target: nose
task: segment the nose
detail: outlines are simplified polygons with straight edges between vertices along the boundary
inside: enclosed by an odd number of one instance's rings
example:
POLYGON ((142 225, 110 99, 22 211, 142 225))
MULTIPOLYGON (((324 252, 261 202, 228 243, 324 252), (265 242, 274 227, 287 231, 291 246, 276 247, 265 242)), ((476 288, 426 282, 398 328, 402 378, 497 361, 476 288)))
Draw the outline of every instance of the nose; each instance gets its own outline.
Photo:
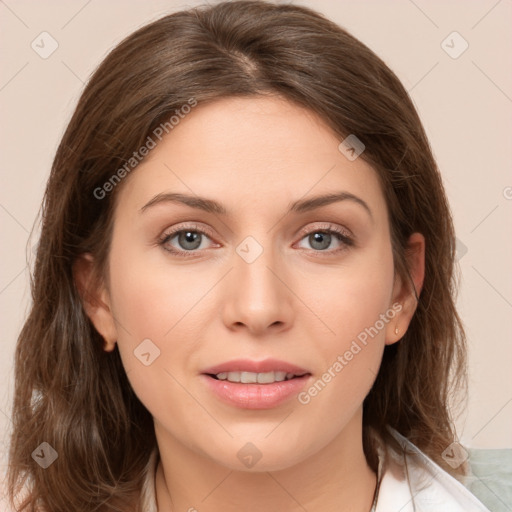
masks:
POLYGON ((283 269, 283 262, 278 260, 274 251, 264 248, 260 255, 254 260, 235 253, 233 259, 234 267, 226 278, 228 281, 226 286, 222 316, 224 324, 231 330, 248 330, 252 335, 263 336, 268 332, 273 334, 289 329, 293 319, 293 294, 287 282, 287 273, 283 269))

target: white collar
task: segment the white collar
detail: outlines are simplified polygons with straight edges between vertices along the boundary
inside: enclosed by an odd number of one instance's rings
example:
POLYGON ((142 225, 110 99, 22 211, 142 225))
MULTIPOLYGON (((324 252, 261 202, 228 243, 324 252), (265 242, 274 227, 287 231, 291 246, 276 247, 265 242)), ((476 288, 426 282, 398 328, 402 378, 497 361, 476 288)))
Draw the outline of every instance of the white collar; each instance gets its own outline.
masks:
MULTIPOLYGON (((397 442, 396 448, 390 444, 379 448, 379 482, 376 502, 371 512, 491 512, 457 480, 441 468, 413 444, 394 429, 388 428, 389 432, 397 442)), ((155 477, 159 456, 157 447, 154 448, 147 465, 142 492, 142 511, 147 512, 157 512, 155 485, 155 477)))
POLYGON ((392 511, 409 512, 490 512, 464 485, 445 471, 406 438, 393 429, 387 428, 398 444, 398 449, 389 444, 385 446, 385 454, 380 453, 379 462, 384 464, 385 469, 380 484, 375 512, 388 512, 392 511))

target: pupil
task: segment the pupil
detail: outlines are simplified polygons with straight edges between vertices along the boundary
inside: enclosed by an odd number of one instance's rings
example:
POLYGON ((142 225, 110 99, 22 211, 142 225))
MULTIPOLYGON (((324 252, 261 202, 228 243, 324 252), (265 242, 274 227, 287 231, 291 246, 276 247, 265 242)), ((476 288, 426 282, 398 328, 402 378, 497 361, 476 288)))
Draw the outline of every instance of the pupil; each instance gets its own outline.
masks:
POLYGON ((313 238, 312 244, 316 243, 320 243, 322 247, 318 247, 316 248, 324 249, 328 247, 329 245, 330 239, 330 235, 327 233, 314 233, 313 236, 312 234, 313 238))
POLYGON ((189 232, 183 232, 181 235, 180 241, 183 247, 189 250, 198 248, 200 244, 199 235, 199 233, 192 232, 188 231, 189 232), (187 246, 187 244, 192 244, 192 246, 187 246))

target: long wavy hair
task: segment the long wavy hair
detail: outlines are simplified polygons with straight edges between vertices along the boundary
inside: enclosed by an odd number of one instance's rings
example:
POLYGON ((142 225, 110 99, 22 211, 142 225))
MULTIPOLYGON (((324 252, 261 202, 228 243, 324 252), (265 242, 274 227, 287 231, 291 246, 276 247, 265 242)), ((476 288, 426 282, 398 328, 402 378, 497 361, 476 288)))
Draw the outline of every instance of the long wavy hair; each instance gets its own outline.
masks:
POLYGON ((123 186, 122 181, 101 199, 97 192, 144 144, 150 134, 193 97, 200 104, 222 98, 275 94, 317 113, 341 139, 354 133, 367 146, 362 156, 379 176, 388 209, 395 273, 409 280, 406 255, 408 236, 417 231, 426 237, 425 277, 417 308, 406 334, 399 342, 386 347, 378 376, 363 405, 363 441, 368 462, 375 469, 375 453, 368 432, 372 429, 384 434, 387 424, 400 432, 453 475, 457 471, 446 465, 440 454, 455 438, 451 408, 452 392, 466 388, 465 334, 454 303, 459 278, 455 266, 455 238, 452 218, 439 171, 420 120, 407 92, 393 72, 371 50, 339 26, 309 8, 291 5, 277 5, 262 1, 233 1, 194 8, 165 16, 137 30, 112 50, 89 79, 56 152, 41 209, 41 232, 31 281, 32 307, 17 341, 15 357, 15 384, 8 475, 9 498, 18 511, 46 510, 51 512, 140 510, 139 498, 145 466, 156 443, 152 416, 137 398, 127 379, 117 347, 111 352, 103 351, 103 340, 86 315, 79 290, 73 278, 73 266, 81 254, 92 253, 98 276, 105 275, 116 199, 123 186), (59 457, 45 470, 31 456, 42 442, 50 444, 59 457))

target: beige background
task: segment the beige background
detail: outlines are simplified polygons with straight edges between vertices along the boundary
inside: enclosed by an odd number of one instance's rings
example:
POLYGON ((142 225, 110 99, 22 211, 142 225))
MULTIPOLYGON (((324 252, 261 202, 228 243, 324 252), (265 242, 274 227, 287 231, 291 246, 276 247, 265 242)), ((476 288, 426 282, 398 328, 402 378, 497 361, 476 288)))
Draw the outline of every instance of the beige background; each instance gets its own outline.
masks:
MULTIPOLYGON (((376 52, 398 74, 416 104, 441 169, 454 215, 460 247, 459 262, 463 281, 457 305, 467 328, 470 351, 470 391, 468 404, 458 422, 460 439, 471 447, 512 447, 512 320, 512 283, 510 265, 512 258, 511 216, 512 204, 511 148, 512 118, 512 29, 512 0, 453 1, 399 0, 395 1, 305 0, 293 2, 316 8, 347 29, 376 52), (449 35, 456 30, 470 46, 457 58, 450 57, 463 48, 464 40, 449 35)), ((29 304, 27 255, 37 240, 26 246, 40 203, 54 153, 87 78, 111 48, 134 29, 165 14, 200 3, 157 0, 103 1, 46 1, 0 0, 1 45, 3 58, 0 74, 1 146, 0 230, 2 236, 0 282, 1 338, 0 379, 0 464, 4 464, 13 388, 12 366, 16 339, 29 304), (58 42, 57 50, 44 60, 30 46, 44 30, 58 42)))

